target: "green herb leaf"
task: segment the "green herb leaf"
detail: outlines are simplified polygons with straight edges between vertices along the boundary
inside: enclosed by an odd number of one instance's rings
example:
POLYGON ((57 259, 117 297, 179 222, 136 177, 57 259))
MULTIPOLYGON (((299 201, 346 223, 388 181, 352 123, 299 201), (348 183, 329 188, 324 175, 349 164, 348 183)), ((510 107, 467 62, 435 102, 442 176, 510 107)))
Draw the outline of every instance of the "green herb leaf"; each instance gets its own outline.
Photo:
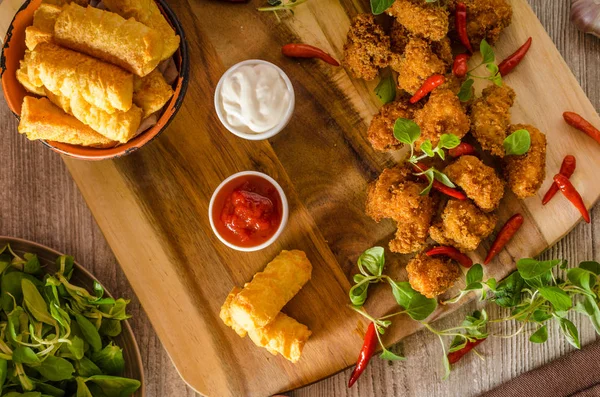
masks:
POLYGON ((433 150, 432 144, 430 140, 426 140, 421 144, 420 149, 422 151, 430 157, 434 157, 435 155, 434 151, 433 150))
POLYGON ((78 336, 74 335, 70 340, 71 340, 71 344, 67 344, 68 349, 75 358, 75 359, 80 360, 83 358, 84 354, 84 343, 83 339, 78 336))
POLYGON ((452 149, 456 147, 460 144, 460 140, 456 135, 452 134, 442 134, 439 141, 438 146, 438 148, 447 149, 452 149))
POLYGON ((65 391, 58 388, 48 383, 37 382, 35 385, 36 386, 36 390, 38 390, 43 393, 42 397, 52 396, 53 397, 62 397, 65 395, 65 391))
POLYGON ((118 375, 122 373, 125 366, 125 362, 123 356, 122 349, 115 345, 111 342, 110 344, 105 347, 100 351, 93 354, 92 359, 104 373, 111 375, 118 375))
POLYGON ((383 73, 379 83, 378 84, 375 89, 375 93, 382 103, 386 104, 395 100, 396 94, 396 83, 394 79, 393 75, 388 68, 387 72, 383 73))
POLYGON ((377 276, 381 276, 385 262, 385 251, 383 247, 376 246, 364 251, 358 259, 358 266, 362 273, 366 276, 370 275, 377 276))
POLYGON ((1 298, 2 309, 8 313, 12 311, 14 307, 13 297, 19 303, 23 298, 23 294, 21 284, 22 279, 26 279, 38 286, 42 286, 42 284, 36 277, 19 271, 14 271, 10 272, 7 270, 2 276, 0 283, 1 298))
POLYGON ((376 15, 382 14, 384 12, 393 4, 395 0, 370 0, 371 9, 373 14, 376 15))
POLYGON ((559 322, 561 330, 563 334, 569 343, 576 348, 580 349, 581 347, 578 334, 578 331, 576 327, 572 322, 565 318, 560 318, 561 317, 557 318, 558 323, 559 322))
POLYGON ((351 288, 349 292, 349 296, 351 303, 355 306, 363 306, 368 296, 368 292, 369 282, 363 282, 365 283, 355 285, 351 288))
POLYGON ((451 188, 456 188, 456 185, 443 173, 439 171, 432 168, 434 174, 434 178, 438 181, 447 186, 451 188))
POLYGON ((596 285, 597 276, 593 273, 585 269, 579 268, 572 268, 567 271, 567 277, 570 282, 575 285, 588 291, 592 292, 592 288, 596 285))
POLYGON ((427 298, 412 288, 408 282, 395 282, 389 279, 389 283, 392 288, 392 292, 398 305, 404 308, 409 316, 414 320, 421 321, 425 319, 434 312, 437 307, 437 300, 433 298, 427 298))
POLYGON ((482 62, 485 64, 489 64, 495 61, 495 55, 493 49, 485 39, 483 39, 480 44, 480 51, 483 58, 482 62))
POLYGON ((546 312, 542 310, 535 310, 531 317, 532 321, 540 323, 542 323, 548 320, 548 319, 552 318, 552 315, 551 315, 546 312))
POLYGON ((52 381, 60 381, 72 378, 72 375, 75 370, 72 364, 68 361, 66 359, 50 355, 44 359, 44 360, 40 366, 36 367, 36 370, 43 376, 48 379, 52 381))
POLYGON ((56 325, 56 320, 52 317, 48 311, 48 306, 40 293, 34 283, 25 278, 21 280, 21 285, 23 293, 23 297, 25 306, 35 319, 46 324, 52 325, 56 325))
POLYGON ((466 275, 466 284, 469 285, 473 283, 480 282, 482 282, 483 278, 483 266, 480 264, 474 264, 468 271, 466 275))
POLYGON ((531 142, 530 134, 526 129, 521 129, 516 131, 511 134, 504 140, 503 144, 505 151, 506 155, 522 155, 528 152, 529 148, 530 150, 531 142))
POLYGON ((83 377, 88 377, 96 375, 100 375, 103 373, 98 366, 92 361, 88 358, 84 356, 82 359, 76 362, 77 374, 83 377))
POLYGON ((102 345, 101 338, 97 329, 95 325, 90 322, 89 320, 79 313, 75 313, 75 317, 78 324, 85 340, 89 343, 91 347, 94 352, 100 351, 102 349, 102 345))
POLYGON ((544 325, 541 327, 535 332, 530 336, 529 340, 534 343, 544 343, 547 341, 548 337, 548 332, 547 327, 548 326, 544 325))
POLYGON ((529 279, 525 280, 526 284, 531 287, 536 289, 551 285, 553 278, 552 280, 552 275, 551 270, 548 270, 548 271, 539 276, 529 279))
POLYGON ((24 264, 23 271, 26 273, 35 275, 39 275, 41 271, 41 266, 39 261, 37 255, 29 253, 25 253, 23 258, 27 261, 24 264))
POLYGON ((552 286, 548 287, 539 288, 539 292, 541 296, 550 302, 556 311, 568 311, 572 306, 572 301, 570 296, 560 288, 552 286))
POLYGON ((380 356, 381 359, 392 361, 402 361, 406 360, 406 358, 402 356, 397 355, 390 351, 386 349, 385 348, 380 356))
POLYGON ((420 136, 421 134, 420 128, 413 120, 402 118, 396 120, 394 127, 394 135, 397 140, 405 144, 409 145, 413 145, 420 136))
POLYGON ((92 382, 99 386, 106 395, 108 397, 117 397, 130 396, 138 390, 141 385, 138 380, 104 375, 95 375, 86 379, 86 383, 92 382))
POLYGON ((495 303, 501 306, 510 308, 516 306, 520 302, 521 296, 521 292, 524 286, 524 281, 519 272, 514 272, 499 283, 497 286, 494 298, 495 303))
POLYGON ((472 97, 473 96, 473 92, 472 88, 474 83, 473 79, 470 78, 465 81, 461 85, 459 93, 457 95, 459 99, 461 102, 465 102, 469 101, 472 97))
POLYGON ((16 363, 20 363, 25 364, 31 367, 35 367, 41 365, 41 361, 33 350, 29 347, 23 346, 18 346, 13 352, 13 361, 16 363))
POLYGON ((587 270, 595 274, 596 275, 600 275, 600 263, 593 261, 584 261, 579 264, 579 268, 587 270))
POLYGON ((84 379, 80 377, 76 377, 77 388, 76 397, 93 397, 92 393, 91 393, 86 384, 84 379))
POLYGON ((523 279, 532 279, 536 277, 540 276, 547 272, 557 265, 560 264, 560 260, 556 260, 540 261, 534 259, 528 258, 524 258, 517 261, 517 269, 519 273, 523 279))
POLYGON ((577 311, 588 316, 598 335, 600 335, 600 309, 597 302, 590 296, 585 296, 582 302, 578 302, 576 307, 577 311))

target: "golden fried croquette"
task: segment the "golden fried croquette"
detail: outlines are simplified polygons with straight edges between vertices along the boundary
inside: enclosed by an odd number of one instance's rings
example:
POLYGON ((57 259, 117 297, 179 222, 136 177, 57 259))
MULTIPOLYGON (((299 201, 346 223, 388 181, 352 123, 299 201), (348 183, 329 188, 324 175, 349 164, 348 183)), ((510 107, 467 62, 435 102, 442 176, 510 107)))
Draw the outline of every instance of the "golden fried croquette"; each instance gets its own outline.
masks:
POLYGON ((373 117, 368 130, 368 139, 374 149, 382 152, 398 150, 404 145, 394 137, 393 131, 395 122, 398 118, 403 118, 412 119, 414 112, 418 107, 409 103, 406 98, 400 98, 381 107, 379 113, 373 117))
POLYGON ((344 46, 344 55, 343 64, 351 73, 354 77, 369 80, 375 79, 380 69, 388 65, 390 54, 390 39, 379 25, 375 22, 373 14, 359 14, 354 19, 347 35, 347 40, 344 46))
POLYGON ((512 8, 507 0, 465 0, 464 2, 467 8, 467 34, 474 48, 478 48, 483 38, 489 43, 493 45, 497 40, 504 29, 511 23, 512 17, 512 8))
POLYGON ((447 291, 461 275, 461 271, 459 265, 453 260, 442 257, 428 257, 425 253, 421 253, 409 261, 406 268, 409 282, 414 289, 428 298, 433 298, 447 291))
POLYGON ((529 130, 531 141, 531 145, 529 150, 526 154, 518 156, 511 155, 505 157, 504 173, 509 187, 517 197, 523 199, 529 197, 534 196, 540 188, 545 178, 546 172, 546 147, 547 143, 545 134, 540 131, 531 125, 517 124, 509 127, 509 134, 521 129, 529 130))
POLYGON ((451 90, 438 88, 431 93, 427 102, 422 109, 417 110, 414 115, 414 121, 421 129, 421 134, 416 143, 417 149, 426 140, 430 140, 433 146, 436 147, 442 134, 452 134, 461 139, 469 130, 471 124, 458 97, 451 90))
POLYGON ((455 162, 445 167, 444 172, 450 179, 454 183, 462 188, 468 197, 474 201, 476 205, 485 212, 489 212, 495 210, 503 196, 504 192, 504 181, 500 179, 493 168, 486 165, 477 157, 469 155, 459 157, 455 162))
POLYGON ((449 15, 446 9, 434 3, 428 3, 423 0, 396 0, 388 10, 388 14, 396 18, 411 34, 425 38, 432 41, 437 41, 441 40, 447 35, 449 27, 449 15))
POLYGON ((435 241, 443 245, 451 245, 464 252, 474 251, 483 239, 489 236, 493 231, 498 219, 496 215, 492 213, 487 214, 483 212, 469 200, 459 200, 451 199, 447 203, 438 221, 434 222, 429 231, 431 238, 435 241))
POLYGON ((413 37, 409 41, 402 56, 396 56, 391 59, 390 66, 399 73, 398 80, 398 87, 412 95, 419 89, 427 78, 435 74, 445 74, 451 63, 444 59, 434 52, 434 49, 429 42, 423 39, 413 37))
POLYGON ((514 103, 516 95, 513 89, 505 84, 498 86, 494 84, 484 89, 481 97, 474 101, 471 107, 471 133, 479 143, 483 149, 499 157, 504 157, 505 153, 503 142, 507 136, 507 131, 510 124, 510 109, 514 103))
POLYGON ((366 214, 378 222, 384 218, 390 218, 396 221, 398 229, 395 238, 390 241, 390 251, 407 254, 421 250, 425 246, 429 227, 435 211, 436 200, 431 195, 419 195, 428 184, 414 181, 411 170, 406 165, 384 170, 377 180, 371 183, 368 188, 366 207, 366 214))
POLYGON ((396 20, 394 20, 390 29, 390 35, 389 33, 391 44, 391 51, 397 54, 401 54, 404 52, 405 48, 408 43, 409 39, 409 33, 407 29, 401 24, 396 20))

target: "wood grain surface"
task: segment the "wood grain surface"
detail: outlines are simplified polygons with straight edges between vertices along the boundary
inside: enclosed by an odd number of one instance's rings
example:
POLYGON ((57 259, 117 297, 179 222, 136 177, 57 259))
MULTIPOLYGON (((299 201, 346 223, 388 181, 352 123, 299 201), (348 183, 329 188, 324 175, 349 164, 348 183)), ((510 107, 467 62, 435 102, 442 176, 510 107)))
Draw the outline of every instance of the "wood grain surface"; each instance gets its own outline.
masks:
MULTIPOLYGON (((73 254, 117 294, 133 295, 72 182, 61 165, 58 158, 40 145, 33 145, 15 135, 16 123, 7 108, 2 106, 0 120, 6 160, 2 168, 3 189, 1 194, 0 233, 29 238, 73 254)), ((495 340, 481 348, 490 358, 483 364, 474 358, 461 364, 448 382, 440 382, 439 348, 432 336, 421 333, 403 340, 402 350, 412 359, 406 363, 389 364, 374 360, 366 376, 350 394, 345 391, 346 373, 296 392, 303 395, 472 395, 492 387, 524 370, 540 364, 569 349, 554 331, 553 343, 540 347, 529 345, 525 338, 505 341, 495 340), (497 365, 501 358, 503 365, 497 365)), ((551 8, 541 2, 532 2, 539 15, 548 18, 542 20, 568 61, 596 106, 599 102, 598 83, 598 40, 583 37, 567 26, 567 5, 554 1, 551 8)), ((177 396, 194 395, 176 377, 148 323, 137 305, 133 323, 147 365, 148 395, 161 396, 177 396)), ((341 185, 327 195, 318 194, 324 187, 305 184, 302 189, 297 189, 299 200, 309 210, 317 225, 332 224, 331 231, 339 221, 326 206, 336 202, 340 211, 345 210, 340 200, 345 196, 341 185)), ((594 232, 598 232, 598 223, 581 225, 558 246, 547 255, 567 257, 573 262, 583 259, 598 259, 593 241, 594 232)), ((345 258, 344 269, 348 275, 355 259, 348 254, 365 248, 343 243, 352 239, 339 239, 335 256, 345 258)), ((157 164, 131 160, 129 165, 136 169, 136 177, 147 188, 152 185, 143 172, 157 164)), ((155 149, 151 146, 145 149, 164 151, 172 161, 187 153, 182 148, 164 145, 159 140, 161 148, 155 149)), ((263 150, 245 164, 262 164, 268 170, 275 166, 264 159, 271 153, 263 150)), ((170 199, 175 200, 189 192, 192 187, 205 194, 207 189, 195 186, 184 186, 170 199)), ((325 145, 330 135, 323 133, 305 144, 325 145)), ((583 340, 588 342, 594 338, 593 330, 583 321, 583 340)), ((275 139, 272 146, 278 155, 290 142, 275 139)), ((461 309, 461 313, 443 321, 446 325, 458 322, 468 309, 461 309)), ((199 5, 180 4, 175 7, 179 17, 187 7, 195 8, 199 5)), ((230 277, 239 283, 247 278, 246 274, 234 274, 230 277)), ((165 218, 178 216, 175 209, 166 208, 165 218)), ((169 186, 167 181, 154 188, 158 193, 169 186)), ((360 230, 345 230, 350 237, 360 235, 360 230)), ((326 124, 335 133, 336 117, 326 124)), ((145 299, 162 300, 156 295, 148 297, 153 291, 147 291, 145 299)), ((256 49, 259 56, 268 59, 273 56, 256 49)), ((197 86, 195 95, 209 95, 197 86)), ((144 229, 135 234, 140 240, 144 240, 144 229)), ((171 324, 169 329, 160 331, 169 333, 178 327, 171 324)), ((206 73, 199 64, 193 72, 206 73)), ((192 361, 199 355, 188 353, 187 358, 192 361)), ((185 170, 169 170, 172 174, 185 173, 185 170)), ((188 105, 187 113, 193 113, 193 108, 188 105)), ((362 194, 361 188, 356 188, 356 195, 362 194)), ((340 113, 347 111, 338 104, 340 113)), ((327 156, 342 155, 335 151, 327 156)), ((188 252, 180 255, 189 260, 188 252)), ((301 314, 302 308, 291 308, 301 314)), ((323 235, 331 234, 323 227, 323 235)), ((332 355, 344 353, 330 350, 332 355)), ((191 218, 192 227, 198 221, 191 218)), ((537 65, 538 69, 551 66, 537 65)), ((145 268, 140 265, 142 277, 145 268)), ((262 37, 256 36, 257 44, 262 37)), ((262 19, 260 23, 271 23, 262 19)), ((189 351, 199 352, 198 348, 189 351)))

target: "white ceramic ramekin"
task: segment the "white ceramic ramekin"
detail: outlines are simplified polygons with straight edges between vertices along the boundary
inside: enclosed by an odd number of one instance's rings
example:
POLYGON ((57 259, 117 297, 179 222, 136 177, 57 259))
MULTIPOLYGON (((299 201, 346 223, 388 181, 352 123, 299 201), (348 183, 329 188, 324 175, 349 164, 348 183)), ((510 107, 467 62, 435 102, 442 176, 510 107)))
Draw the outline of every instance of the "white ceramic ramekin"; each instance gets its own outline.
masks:
POLYGON ((224 126, 233 134, 244 139, 251 140, 264 140, 273 137, 285 128, 290 120, 294 111, 295 105, 295 95, 293 86, 289 78, 281 68, 269 62, 255 59, 251 59, 236 64, 227 70, 220 79, 217 85, 214 96, 214 105, 219 119, 224 126), (278 124, 270 130, 260 133, 250 133, 237 129, 229 124, 225 116, 225 111, 222 106, 221 95, 221 90, 224 80, 238 68, 245 65, 255 65, 262 64, 268 65, 276 69, 285 83, 290 94, 290 103, 284 115, 278 124))
POLYGON ((267 247, 277 240, 284 230, 288 220, 289 214, 289 208, 286 196, 280 185, 271 177, 263 173, 254 171, 244 171, 232 175, 225 179, 215 190, 212 195, 209 206, 208 213, 211 227, 213 231, 222 243, 231 248, 240 251, 249 252, 261 250, 267 247), (244 247, 238 246, 228 241, 223 237, 219 233, 215 226, 213 218, 213 208, 216 197, 222 188, 230 181, 246 175, 251 175, 260 177, 271 183, 276 189, 281 199, 282 209, 281 222, 278 228, 272 237, 268 240, 260 245, 249 247, 244 247))

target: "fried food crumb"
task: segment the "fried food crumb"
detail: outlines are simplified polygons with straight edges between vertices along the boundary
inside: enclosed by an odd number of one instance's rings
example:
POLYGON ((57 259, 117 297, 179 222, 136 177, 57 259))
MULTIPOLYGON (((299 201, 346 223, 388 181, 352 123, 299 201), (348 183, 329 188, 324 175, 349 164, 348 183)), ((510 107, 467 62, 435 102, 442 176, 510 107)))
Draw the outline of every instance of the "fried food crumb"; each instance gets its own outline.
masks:
POLYGON ((358 14, 354 19, 347 35, 347 41, 344 47, 344 55, 343 64, 355 78, 361 78, 367 80, 372 80, 376 78, 380 69, 388 65, 390 54, 390 39, 376 22, 372 14, 358 14))
POLYGON ((508 135, 507 131, 510 124, 510 109, 514 103, 516 95, 513 89, 505 84, 498 86, 494 84, 484 89, 481 97, 476 100, 471 107, 471 133, 479 143, 483 149, 499 157, 504 157, 505 153, 503 142, 508 135))
POLYGON ((500 179, 493 168, 486 165, 477 157, 470 155, 460 156, 454 163, 449 165, 444 169, 444 173, 449 177, 451 181, 462 188, 468 197, 474 201, 476 205, 485 212, 489 212, 495 210, 498 206, 504 194, 504 181, 500 179))
POLYGON ((388 10, 388 14, 396 18, 411 34, 435 41, 441 40, 447 35, 449 27, 449 15, 445 8, 433 3, 428 3, 423 0, 396 0, 388 10))
POLYGON ((393 53, 400 54, 404 53, 405 48, 408 43, 409 39, 409 33, 407 29, 394 18, 390 30, 391 50, 393 53))
POLYGON ((398 229, 394 239, 390 241, 390 251, 405 254, 419 251, 425 246, 429 227, 435 211, 436 200, 431 196, 419 194, 428 184, 414 181, 412 171, 405 165, 384 170, 377 180, 371 183, 368 188, 366 207, 366 214, 377 222, 385 218, 390 218, 397 222, 398 229))
POLYGON ((403 118, 412 119, 416 106, 409 103, 407 98, 400 98, 381 107, 379 113, 373 117, 368 130, 368 139, 375 150, 384 152, 397 150, 401 148, 404 144, 396 139, 393 132, 395 121, 399 118, 403 118))
POLYGON ((498 219, 496 215, 492 213, 487 214, 483 212, 478 208, 469 200, 457 200, 451 199, 447 203, 438 221, 436 221, 429 231, 431 238, 440 244, 453 246, 463 252, 467 252, 476 250, 482 240, 489 236, 493 231, 498 219))
POLYGON ((523 199, 529 197, 534 196, 540 188, 545 178, 546 172, 546 148, 547 144, 546 137, 541 131, 530 125, 518 124, 510 126, 509 130, 509 134, 521 129, 529 130, 531 141, 531 145, 529 150, 526 154, 518 156, 511 155, 505 157, 505 164, 504 171, 509 187, 518 198, 523 199))
POLYGON ((427 102, 422 109, 416 111, 414 115, 414 121, 421 129, 421 135, 415 144, 418 149, 425 140, 430 140, 433 146, 436 147, 442 134, 452 134, 456 136, 460 139, 470 130, 470 121, 459 99, 454 92, 448 89, 442 89, 438 88, 432 92, 427 102))
POLYGON ((480 44, 484 38, 491 45, 495 44, 503 30, 511 23, 512 17, 512 8, 507 0, 466 0, 465 4, 467 8, 467 33, 472 44, 476 49, 480 44))
POLYGON ((429 257, 424 253, 420 253, 408 263, 406 268, 408 275, 409 282, 414 289, 428 298, 433 298, 447 291, 456 281, 460 277, 461 273, 459 265, 451 259, 445 259, 442 257, 429 257))

